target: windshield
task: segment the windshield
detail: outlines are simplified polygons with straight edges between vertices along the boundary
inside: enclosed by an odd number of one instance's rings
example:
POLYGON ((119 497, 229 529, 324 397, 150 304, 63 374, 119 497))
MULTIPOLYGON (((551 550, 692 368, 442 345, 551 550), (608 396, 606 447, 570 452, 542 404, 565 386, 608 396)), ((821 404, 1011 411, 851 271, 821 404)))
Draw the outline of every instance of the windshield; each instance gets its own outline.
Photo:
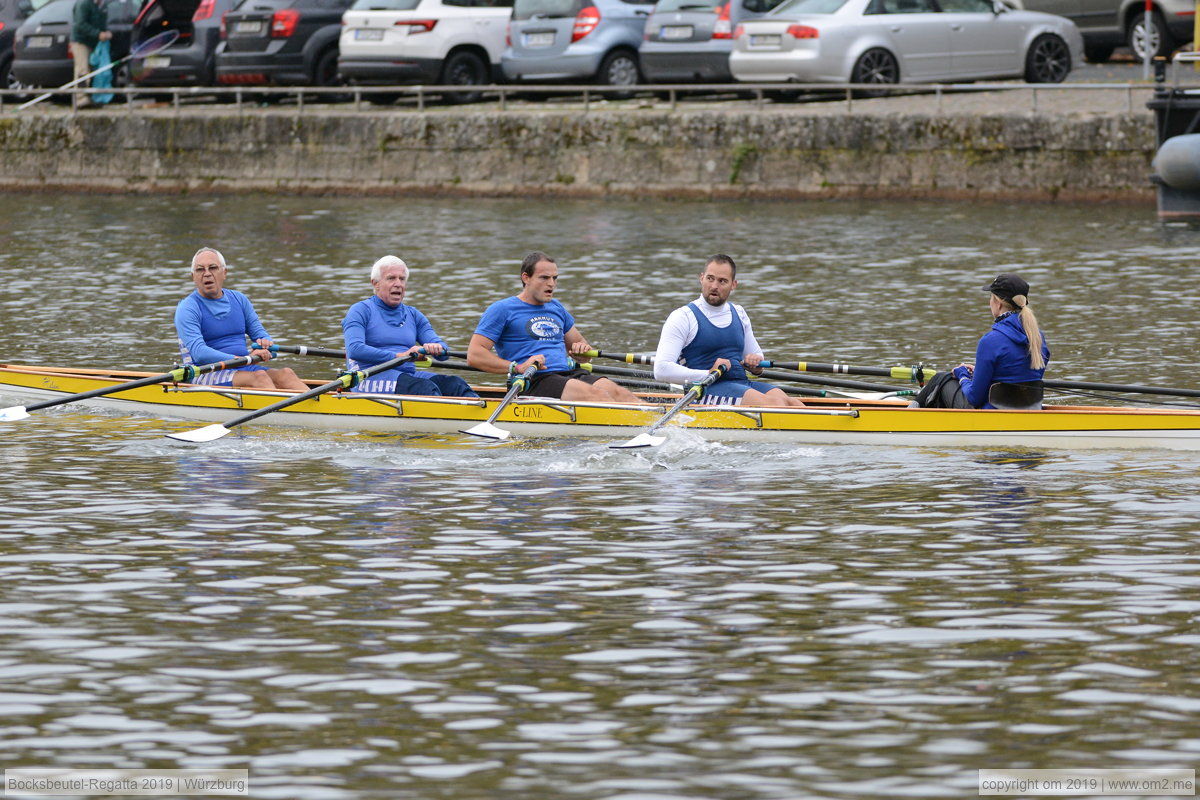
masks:
POLYGON ((556 17, 568 17, 572 18, 581 10, 582 6, 578 0, 516 0, 513 15, 514 19, 528 19, 535 16, 556 17))
POLYGON ((774 15, 821 14, 834 14, 845 5, 846 0, 787 0, 770 12, 774 15))
POLYGON ((718 2, 704 2, 704 0, 660 0, 655 7, 655 12, 682 11, 708 11, 715 14, 722 3, 718 2))

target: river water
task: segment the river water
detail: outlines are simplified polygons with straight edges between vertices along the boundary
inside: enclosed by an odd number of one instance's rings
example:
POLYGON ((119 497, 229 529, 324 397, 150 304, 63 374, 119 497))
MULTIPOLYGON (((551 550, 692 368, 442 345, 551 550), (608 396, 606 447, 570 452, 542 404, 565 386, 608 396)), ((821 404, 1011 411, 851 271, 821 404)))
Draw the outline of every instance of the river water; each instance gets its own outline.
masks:
MULTIPOLYGON (((1187 453, 928 448, 822 447, 705 443, 678 432, 659 451, 620 452, 594 441, 466 442, 458 438, 300 432, 257 422, 203 448, 170 443, 161 435, 194 423, 107 414, 67 405, 0 430, 0 762, 5 767, 247 768, 253 797, 306 799, 775 800, 781 798, 976 797, 979 768, 1195 767, 1200 759, 1200 457, 1187 453)), ((1200 231, 1160 227, 1146 208, 890 203, 672 203, 191 196, 132 197, 0 196, 0 361, 163 370, 175 362, 171 310, 190 287, 186 261, 201 243, 222 247, 231 263, 230 286, 247 292, 278 342, 338 347, 344 309, 369 293, 369 263, 391 251, 413 266, 409 299, 461 348, 485 304, 517 290, 519 258, 536 247, 557 256, 561 295, 590 341, 606 350, 652 350, 666 313, 694 296, 705 253, 724 250, 741 260, 736 300, 745 304, 771 358, 950 366, 969 356, 988 322, 984 285, 1000 270, 1024 273, 1053 352, 1052 377, 1194 387, 1200 231)), ((332 375, 329 361, 291 359, 308 378, 332 375)))

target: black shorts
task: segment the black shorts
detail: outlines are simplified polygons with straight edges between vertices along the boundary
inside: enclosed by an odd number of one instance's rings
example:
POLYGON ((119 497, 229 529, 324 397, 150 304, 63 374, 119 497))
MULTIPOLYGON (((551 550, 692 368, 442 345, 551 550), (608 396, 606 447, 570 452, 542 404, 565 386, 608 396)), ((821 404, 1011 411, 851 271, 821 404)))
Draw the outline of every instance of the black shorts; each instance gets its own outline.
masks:
POLYGON ((580 368, 565 372, 536 372, 532 378, 530 388, 522 394, 531 396, 561 398, 569 380, 580 380, 588 384, 594 384, 602 377, 593 375, 590 371, 580 368))

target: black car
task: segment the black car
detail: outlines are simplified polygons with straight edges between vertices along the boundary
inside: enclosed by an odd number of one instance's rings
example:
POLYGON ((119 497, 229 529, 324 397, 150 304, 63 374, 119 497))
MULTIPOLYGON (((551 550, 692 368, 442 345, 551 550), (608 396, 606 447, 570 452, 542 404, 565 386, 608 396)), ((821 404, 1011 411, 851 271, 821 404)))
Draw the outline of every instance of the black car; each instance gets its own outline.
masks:
POLYGON ((47 0, 0 0, 0 89, 20 89, 21 85, 12 74, 11 67, 14 55, 14 46, 16 30, 27 17, 46 4, 47 0))
POLYGON ((337 63, 342 14, 351 4, 353 0, 244 0, 237 8, 224 17, 225 40, 217 50, 216 69, 218 84, 247 85, 262 84, 331 86, 340 84, 337 63))
POLYGON ((179 31, 179 38, 166 49, 143 58, 133 58, 130 62, 130 73, 133 84, 141 86, 206 86, 216 84, 215 53, 220 42, 222 17, 236 5, 236 0, 149 0, 134 22, 133 39, 140 42, 165 31, 174 30, 179 31))
MULTIPOLYGON (((16 79, 25 87, 59 87, 72 81, 74 77, 74 63, 70 48, 70 34, 74 0, 53 0, 32 14, 17 28, 12 71, 16 79)), ((109 29, 112 33, 111 56, 114 61, 129 54, 132 24, 138 9, 138 0, 110 0, 106 5, 109 29)), ((114 68, 114 85, 121 86, 128 82, 127 62, 114 68)))

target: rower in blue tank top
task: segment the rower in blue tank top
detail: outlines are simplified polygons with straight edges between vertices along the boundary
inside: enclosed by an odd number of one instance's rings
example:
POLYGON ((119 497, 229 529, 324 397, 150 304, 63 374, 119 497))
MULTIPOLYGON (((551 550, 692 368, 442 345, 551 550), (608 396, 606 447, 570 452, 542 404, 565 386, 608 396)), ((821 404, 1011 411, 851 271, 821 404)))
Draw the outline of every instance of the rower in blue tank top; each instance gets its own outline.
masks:
POLYGON ((771 407, 798 407, 804 404, 770 383, 749 380, 746 373, 761 374, 763 354, 754 336, 748 316, 743 308, 728 301, 736 285, 736 264, 729 255, 715 254, 708 259, 700 276, 701 297, 671 313, 663 327, 654 361, 654 375, 657 380, 671 383, 688 384, 701 380, 712 370, 724 365, 728 370, 723 377, 707 388, 700 402, 711 404, 740 404, 771 407))
MULTIPOLYGON (((228 272, 224 256, 214 248, 204 247, 197 251, 191 262, 191 273, 196 289, 177 304, 174 319, 183 364, 200 365, 222 362, 251 354, 260 355, 265 362, 273 356, 267 348, 273 341, 260 321, 250 301, 243 293, 223 288, 228 272), (246 344, 247 337, 259 346, 251 351, 246 344)), ((197 376, 193 383, 249 388, 303 391, 309 388, 290 368, 266 368, 259 363, 233 370, 221 370, 197 376)))
MULTIPOLYGON (((349 370, 361 370, 422 349, 438 360, 447 360, 446 346, 423 313, 403 303, 410 273, 405 261, 388 254, 372 264, 371 279, 374 295, 351 306, 342 323, 349 370)), ((411 361, 395 369, 379 373, 358 384, 352 391, 362 392, 433 396, 479 397, 461 377, 417 370, 411 361)))

